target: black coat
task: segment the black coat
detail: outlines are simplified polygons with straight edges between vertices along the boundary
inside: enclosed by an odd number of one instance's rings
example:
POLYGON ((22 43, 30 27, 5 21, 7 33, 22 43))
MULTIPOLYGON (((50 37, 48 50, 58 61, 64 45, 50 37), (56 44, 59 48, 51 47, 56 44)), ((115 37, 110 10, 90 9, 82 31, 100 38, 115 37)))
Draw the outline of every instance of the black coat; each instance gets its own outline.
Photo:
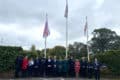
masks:
POLYGON ((100 67, 101 65, 98 61, 97 64, 94 62, 94 70, 99 71, 100 71, 100 67))
POLYGON ((21 70, 23 58, 22 56, 18 56, 15 61, 15 68, 21 70))
POLYGON ((85 61, 80 61, 81 69, 82 70, 86 69, 87 67, 87 62, 85 61))
POLYGON ((52 59, 49 61, 47 58, 45 65, 46 63, 46 70, 48 70, 48 71, 53 69, 53 65, 54 63, 52 59))
POLYGON ((68 61, 69 67, 69 71, 74 71, 74 60, 73 59, 69 59, 68 61))
POLYGON ((34 62, 34 67, 35 69, 39 69, 41 65, 41 60, 39 59, 35 59, 34 62))

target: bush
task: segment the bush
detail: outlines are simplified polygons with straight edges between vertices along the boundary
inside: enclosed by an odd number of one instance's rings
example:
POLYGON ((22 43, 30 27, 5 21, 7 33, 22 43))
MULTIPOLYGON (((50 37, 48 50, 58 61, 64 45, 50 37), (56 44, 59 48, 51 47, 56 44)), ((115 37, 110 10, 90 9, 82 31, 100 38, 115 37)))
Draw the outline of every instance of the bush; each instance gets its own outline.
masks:
POLYGON ((108 51, 106 52, 101 54, 97 54, 96 56, 102 63, 106 64, 109 69, 112 73, 114 75, 120 75, 120 51, 108 51))
POLYGON ((10 70, 14 69, 14 65, 16 57, 19 55, 20 55, 21 51, 22 51, 24 50, 20 47, 16 47, 4 46, 0 46, 0 72, 10 71, 10 70))

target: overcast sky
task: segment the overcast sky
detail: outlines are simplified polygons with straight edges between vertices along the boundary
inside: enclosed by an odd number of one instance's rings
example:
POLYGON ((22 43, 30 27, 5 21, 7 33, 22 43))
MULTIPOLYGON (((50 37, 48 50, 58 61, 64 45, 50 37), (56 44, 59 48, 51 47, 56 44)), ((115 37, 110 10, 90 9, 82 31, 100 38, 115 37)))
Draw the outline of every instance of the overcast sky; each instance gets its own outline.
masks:
MULTIPOLYGON (((50 35, 47 39, 47 47, 51 48, 57 45, 65 45, 65 20, 64 15, 66 0, 0 0, 0 44, 2 45, 17 46, 21 46, 25 49, 29 49, 33 43, 37 48, 38 49, 43 49, 44 47, 44 42, 43 33, 45 22, 45 16, 47 12, 48 14, 48 22, 50 31, 50 35)), ((69 9, 68 22, 69 30, 68 28, 69 39, 69 43, 72 43, 76 41, 79 42, 84 42, 84 44, 86 40, 84 36, 84 30, 85 20, 85 16, 88 16, 88 21, 89 33, 90 37, 92 32, 95 28, 96 29, 103 27, 108 28, 112 30, 116 31, 117 34, 120 35, 120 0, 68 0, 69 9)))

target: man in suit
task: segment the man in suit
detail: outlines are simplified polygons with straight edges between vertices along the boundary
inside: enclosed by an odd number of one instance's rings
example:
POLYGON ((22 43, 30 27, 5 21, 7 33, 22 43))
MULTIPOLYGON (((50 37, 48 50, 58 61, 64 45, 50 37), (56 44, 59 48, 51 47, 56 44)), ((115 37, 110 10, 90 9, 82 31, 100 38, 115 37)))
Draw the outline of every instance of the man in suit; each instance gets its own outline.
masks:
POLYGON ((70 56, 70 59, 68 60, 69 70, 68 72, 70 77, 74 77, 75 76, 74 63, 73 56, 70 56))
POLYGON ((22 73, 22 69, 21 69, 23 57, 21 55, 17 56, 17 57, 15 61, 15 77, 17 78, 22 76, 20 74, 22 73))
POLYGON ((87 66, 87 72, 88 78, 92 78, 93 74, 93 70, 94 72, 93 67, 93 63, 90 61, 88 61, 87 66))
POLYGON ((53 61, 49 55, 48 58, 46 61, 46 76, 51 77, 53 72, 53 61))
POLYGON ((80 62, 81 67, 80 71, 80 75, 83 77, 86 77, 87 65, 87 61, 86 63, 85 57, 82 57, 82 60, 80 62))
POLYGON ((41 60, 40 71, 41 71, 40 74, 41 77, 45 77, 46 71, 46 58, 42 57, 41 60))
POLYGON ((54 56, 53 63, 53 76, 56 77, 58 76, 58 61, 56 57, 57 56, 54 56))
POLYGON ((101 64, 98 62, 97 58, 95 58, 94 63, 94 75, 96 80, 100 80, 100 68, 101 64))
POLYGON ((34 59, 34 76, 36 77, 40 76, 41 69, 40 65, 41 67, 41 61, 39 57, 36 57, 35 61, 34 59))

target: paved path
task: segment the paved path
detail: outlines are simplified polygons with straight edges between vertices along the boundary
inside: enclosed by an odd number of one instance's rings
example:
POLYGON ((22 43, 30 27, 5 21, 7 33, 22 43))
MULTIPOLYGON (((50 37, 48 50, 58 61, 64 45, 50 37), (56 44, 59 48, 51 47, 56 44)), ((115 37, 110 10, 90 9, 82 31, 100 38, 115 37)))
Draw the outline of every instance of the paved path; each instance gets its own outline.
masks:
MULTIPOLYGON (((79 78, 78 79, 72 78, 27 78, 25 79, 0 79, 1 80, 94 80, 96 79, 91 79, 79 78)), ((101 80, 120 80, 120 79, 105 79, 101 78, 101 80)))

